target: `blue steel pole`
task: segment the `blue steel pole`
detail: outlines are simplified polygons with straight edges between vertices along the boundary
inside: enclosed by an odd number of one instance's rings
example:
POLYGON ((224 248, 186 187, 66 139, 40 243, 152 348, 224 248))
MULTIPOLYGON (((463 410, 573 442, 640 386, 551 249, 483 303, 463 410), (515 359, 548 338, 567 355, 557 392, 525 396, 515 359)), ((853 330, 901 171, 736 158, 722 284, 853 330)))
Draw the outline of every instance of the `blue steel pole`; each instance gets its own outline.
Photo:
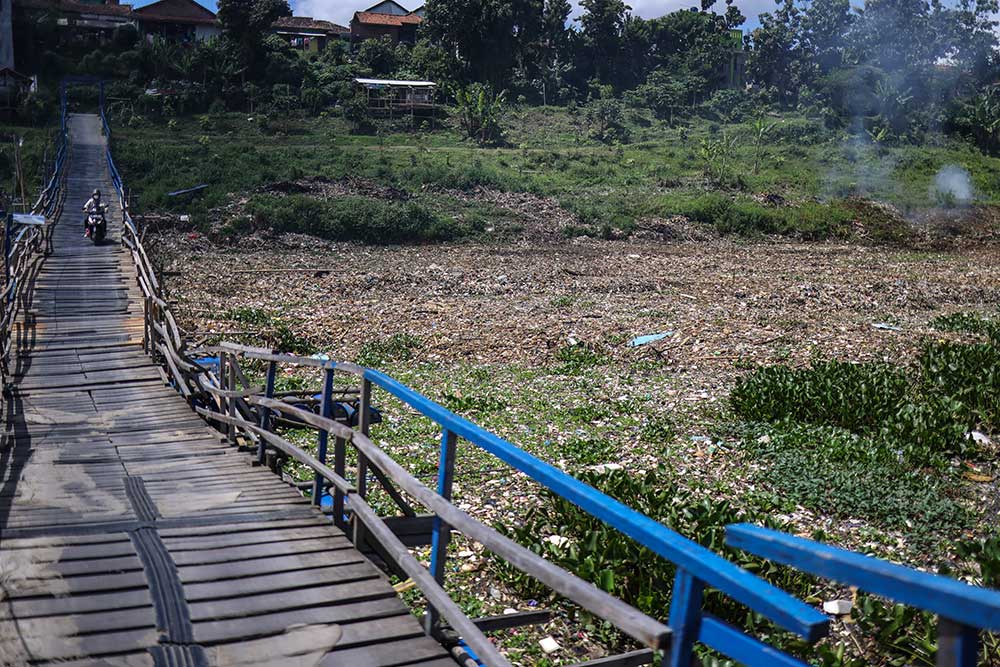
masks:
MULTIPOLYGON (((265 386, 265 397, 269 399, 273 398, 277 363, 271 360, 268 365, 265 386)), ((270 409, 266 407, 260 406, 260 429, 269 430, 270 414, 270 409)), ((257 460, 257 465, 264 465, 266 458, 266 442, 264 438, 260 438, 258 447, 257 460)))
POLYGON ((693 648, 700 630, 701 610, 704 584, 685 570, 678 568, 675 579, 672 595, 669 623, 672 633, 669 663, 670 667, 688 667, 692 664, 693 648))
POLYGON ((979 647, 979 632, 977 628, 962 624, 944 617, 939 617, 938 630, 938 652, 936 658, 936 667, 976 667, 978 661, 979 647))
MULTIPOLYGON (((332 398, 334 371, 332 367, 327 367, 324 372, 324 382, 321 397, 321 416, 328 419, 332 417, 332 398)), ((317 458, 322 464, 326 462, 329 433, 321 428, 318 432, 317 449, 317 458)), ((324 488, 324 480, 321 474, 317 472, 314 479, 312 503, 320 507, 324 488)), ((339 525, 340 519, 335 516, 335 520, 339 525)))
MULTIPOLYGON (((451 501, 454 479, 454 468, 457 446, 457 437, 455 433, 445 428, 442 432, 440 445, 438 479, 438 494, 447 500, 451 501)), ((447 550, 450 539, 450 528, 438 515, 433 518, 432 531, 431 560, 430 571, 438 583, 443 585, 447 555, 447 550)), ((438 613, 433 607, 429 607, 425 621, 427 625, 426 631, 431 632, 438 623, 438 613)))

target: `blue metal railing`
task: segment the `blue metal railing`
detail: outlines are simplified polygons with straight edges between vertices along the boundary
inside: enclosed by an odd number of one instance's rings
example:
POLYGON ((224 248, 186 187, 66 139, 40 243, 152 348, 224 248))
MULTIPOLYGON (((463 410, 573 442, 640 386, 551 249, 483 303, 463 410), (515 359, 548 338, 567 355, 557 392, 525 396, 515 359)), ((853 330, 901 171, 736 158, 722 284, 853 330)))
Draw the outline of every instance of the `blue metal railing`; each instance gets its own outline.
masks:
POLYGON ((947 577, 911 569, 882 560, 751 524, 734 524, 727 527, 726 540, 729 545, 816 576, 822 577, 939 615, 937 665, 976 667, 979 647, 979 630, 1000 631, 1000 591, 973 586, 947 577))
MULTIPOLYGON (((750 667, 804 667, 805 663, 705 613, 702 594, 709 586, 811 642, 828 634, 829 617, 706 548, 461 417, 386 374, 352 364, 284 357, 288 363, 307 363, 325 370, 325 384, 331 381, 334 369, 362 377, 365 387, 381 388, 441 427, 438 492, 444 498, 450 497, 456 442, 459 437, 498 458, 506 464, 677 566, 670 610, 665 610, 672 633, 671 647, 662 664, 674 667, 690 667, 695 644, 701 643, 750 667)), ((728 531, 731 544, 762 556, 869 590, 942 615, 942 645, 937 664, 972 667, 978 645, 972 639, 979 629, 1000 629, 1000 592, 969 586, 773 531, 747 526, 731 526, 728 531), (953 610, 974 600, 967 613, 953 610), (947 589, 951 597, 940 594, 947 589)), ((438 517, 433 528, 430 572, 443 575, 449 529, 438 517)), ((116 191, 124 202, 125 188, 108 146, 107 163, 116 191)), ((274 358, 270 360, 267 396, 273 391, 274 358)), ((102 104, 101 116, 106 136, 112 134, 102 104)), ((326 464, 326 447, 320 442, 318 458, 326 464)), ((135 229, 123 205, 125 222, 135 229)), ((362 489, 366 480, 358 478, 357 483, 362 489)))
POLYGON ((104 102, 103 81, 101 87, 99 112, 106 141, 106 147, 105 156, 112 183, 118 197, 122 214, 122 222, 130 228, 133 234, 138 235, 138 231, 129 211, 127 199, 127 195, 121 175, 114 161, 111 143, 112 131, 106 112, 104 102))
MULTIPOLYGON (((506 441, 448 410, 380 371, 364 369, 363 377, 440 425, 445 432, 452 433, 490 453, 551 491, 675 564, 678 568, 669 617, 673 634, 672 665, 690 664, 691 650, 696 639, 728 655, 730 644, 728 633, 717 633, 701 637, 699 631, 703 587, 710 586, 755 610, 784 628, 813 642, 826 634, 829 620, 825 615, 702 546, 506 441)), ((747 645, 757 645, 763 658, 774 651, 751 637, 743 637, 747 645)), ((747 664, 768 664, 758 660, 747 664)), ((439 478, 446 472, 441 466, 439 478)), ((431 557, 444 557, 434 552, 431 557)))

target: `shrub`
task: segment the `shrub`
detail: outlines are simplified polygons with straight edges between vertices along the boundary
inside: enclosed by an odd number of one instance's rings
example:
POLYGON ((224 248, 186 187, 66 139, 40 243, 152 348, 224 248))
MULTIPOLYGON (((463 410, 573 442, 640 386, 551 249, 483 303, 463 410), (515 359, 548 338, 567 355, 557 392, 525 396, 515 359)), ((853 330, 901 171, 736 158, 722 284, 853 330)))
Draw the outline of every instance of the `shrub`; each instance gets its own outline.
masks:
POLYGON ((902 371, 890 365, 877 363, 855 364, 836 361, 821 361, 801 370, 782 365, 761 368, 739 380, 730 395, 730 402, 737 415, 748 421, 774 422, 791 421, 831 425, 857 432, 871 432, 892 417, 907 394, 910 382, 902 371))
MULTIPOLYGON (((543 491, 538 505, 532 508, 514 530, 502 525, 497 529, 509 532, 512 538, 555 564, 568 570, 654 617, 662 617, 670 607, 672 584, 676 569, 673 564, 594 518, 575 505, 547 491, 543 491), (548 540, 554 535, 564 538, 565 542, 548 540)), ((730 523, 747 521, 779 529, 783 526, 768 516, 753 514, 738 508, 728 501, 711 499, 704 489, 688 489, 677 484, 667 469, 661 468, 634 476, 622 471, 603 473, 588 471, 576 475, 579 479, 711 550, 725 552, 728 558, 781 586, 801 594, 810 589, 812 580, 806 576, 742 552, 725 548, 723 528, 730 523)), ((550 593, 545 587, 500 559, 493 559, 491 565, 500 578, 524 598, 544 598, 550 593)), ((747 621, 746 609, 711 588, 705 592, 705 607, 711 613, 741 624, 747 621)), ((611 643, 621 638, 599 626, 611 643)))
POLYGON ((686 75, 679 75, 665 69, 656 69, 650 74, 645 83, 629 93, 626 97, 634 106, 645 106, 651 109, 657 117, 666 120, 672 124, 676 116, 682 114, 688 109, 690 101, 699 88, 703 81, 686 75))
POLYGON ((952 533, 969 524, 971 518, 963 508, 951 499, 947 482, 925 472, 914 470, 899 461, 894 451, 876 436, 870 437, 832 426, 786 424, 775 427, 751 428, 742 438, 742 449, 763 465, 754 468, 751 474, 755 481, 765 484, 786 502, 800 505, 822 513, 842 518, 863 518, 878 526, 907 531, 916 540, 936 541, 938 533, 952 533))
POLYGON ((929 324, 937 330, 982 335, 987 337, 995 344, 1000 343, 1000 319, 987 318, 977 313, 959 312, 935 317, 929 324))
POLYGON ((238 307, 223 312, 221 318, 230 320, 260 327, 260 332, 255 336, 258 342, 284 353, 306 355, 315 353, 317 348, 311 341, 297 334, 286 321, 276 314, 262 308, 254 307, 238 307))
POLYGON ((354 132, 361 134, 374 132, 375 127, 373 119, 369 111, 368 104, 365 98, 358 94, 356 94, 343 105, 343 113, 345 118, 353 124, 354 132))
POLYGON ((1000 534, 978 540, 970 540, 958 543, 956 547, 957 554, 961 557, 974 561, 978 566, 983 585, 993 588, 1000 588, 1000 534))
POLYGON ((361 347, 357 356, 357 363, 363 366, 380 366, 388 362, 399 361, 405 361, 413 358, 415 351, 422 347, 422 342, 418 337, 404 333, 402 334, 394 334, 388 337, 366 342, 361 347))
POLYGON ((593 138, 605 143, 627 143, 629 139, 629 131, 624 125, 624 106, 620 99, 603 97, 592 101, 586 106, 586 120, 591 129, 590 133, 593 138))
POLYGON ((606 357, 602 352, 593 346, 582 343, 572 343, 559 348, 555 351, 554 358, 559 364, 559 370, 566 374, 574 374, 606 362, 606 357))
POLYGON ((923 384, 926 391, 951 405, 954 415, 954 420, 964 427, 971 427, 978 423, 988 430, 1000 430, 1000 346, 991 343, 965 344, 950 342, 931 342, 924 346, 918 360, 923 384))
POLYGON ((749 117, 756 110, 753 100, 746 92, 733 89, 720 89, 715 92, 703 107, 708 113, 725 122, 738 123, 749 117))
POLYGON ((506 97, 504 92, 495 93, 489 85, 476 83, 463 88, 456 88, 453 92, 456 102, 460 123, 466 135, 481 145, 494 145, 503 143, 503 132, 501 123, 505 113, 506 97))
POLYGON ((449 240, 460 236, 460 228, 452 221, 446 220, 418 203, 387 202, 359 197, 348 197, 325 201, 302 195, 278 197, 270 195, 257 195, 247 205, 256 228, 270 228, 279 233, 305 233, 329 240, 354 240, 374 244, 399 244, 449 240))
POLYGON ((837 204, 830 205, 808 202, 796 207, 768 207, 753 201, 736 200, 717 193, 708 193, 680 206, 678 212, 694 221, 712 225, 721 233, 746 235, 779 234, 798 237, 808 240, 818 240, 846 236, 850 233, 851 213, 837 204))
POLYGON ((820 143, 826 139, 826 134, 822 125, 815 121, 807 119, 791 119, 776 123, 770 134, 770 139, 774 142, 782 142, 799 146, 808 146, 820 143))
POLYGON ((731 407, 739 417, 749 422, 792 423, 835 427, 870 439, 886 460, 898 460, 914 466, 945 465, 948 457, 965 453, 969 443, 964 436, 968 425, 963 413, 961 399, 964 394, 925 393, 901 368, 881 363, 854 364, 836 361, 822 361, 800 370, 781 365, 761 368, 738 381, 730 396, 731 407))

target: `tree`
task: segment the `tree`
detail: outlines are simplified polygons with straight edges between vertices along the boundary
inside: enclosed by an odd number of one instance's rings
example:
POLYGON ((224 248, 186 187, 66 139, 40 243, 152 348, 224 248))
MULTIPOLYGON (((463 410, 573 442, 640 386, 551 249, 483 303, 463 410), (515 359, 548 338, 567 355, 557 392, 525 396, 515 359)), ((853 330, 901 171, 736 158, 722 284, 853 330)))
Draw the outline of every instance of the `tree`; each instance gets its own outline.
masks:
POLYGON ((529 45, 536 43, 542 30, 543 0, 428 0, 426 7, 426 14, 422 29, 427 37, 447 51, 456 54, 464 69, 467 77, 475 81, 485 82, 498 89, 506 84, 515 65, 523 60, 529 45))
POLYGON ((953 61, 972 77, 974 84, 980 85, 994 81, 1000 73, 1000 56, 998 56, 998 22, 996 18, 1000 10, 1000 3, 996 0, 960 0, 955 8, 949 12, 950 31, 946 29, 940 31, 946 33, 949 53, 953 61))
POLYGON ((968 135, 983 150, 995 155, 1000 145, 1000 90, 990 87, 972 99, 960 105, 955 117, 954 122, 959 131, 968 135))
POLYGON ((849 34, 855 18, 849 0, 813 0, 802 13, 800 26, 801 30, 800 39, 804 52, 821 75, 845 64, 845 36, 849 34))
POLYGON ((731 54, 731 41, 730 28, 726 19, 713 13, 688 10, 680 10, 645 23, 649 41, 648 71, 662 70, 669 73, 672 79, 683 81, 689 96, 687 104, 692 105, 705 97, 722 84, 721 73, 731 54))
POLYGON ((419 39, 409 52, 409 61, 406 66, 407 71, 412 72, 417 78, 430 80, 440 83, 448 83, 454 81, 458 64, 453 55, 426 39, 419 39))
POLYGON ((694 97, 693 90, 697 90, 703 87, 704 82, 693 79, 689 76, 679 75, 666 69, 657 69, 652 72, 645 83, 630 93, 629 97, 640 104, 649 108, 660 118, 666 120, 672 125, 678 113, 691 107, 691 101, 694 97))
POLYGON ((282 17, 291 16, 291 10, 287 0, 218 0, 218 17, 225 34, 239 49, 243 62, 252 67, 259 62, 259 55, 265 38, 276 20, 282 17))
POLYGON ((630 137, 628 131, 624 124, 624 108, 621 101, 607 94, 588 102, 586 109, 586 120, 591 128, 591 137, 606 143, 626 143, 630 137))
POLYGON ((621 0, 581 0, 580 4, 585 11, 577 20, 580 24, 584 50, 582 54, 583 64, 587 73, 602 83, 614 83, 615 76, 627 20, 631 8, 621 0))
POLYGON ((358 65, 374 75, 383 76, 393 73, 398 67, 396 44, 390 37, 386 36, 379 39, 368 39, 361 43, 356 52, 355 59, 358 65))
POLYGON ((547 105, 558 98, 570 68, 566 55, 570 48, 569 33, 566 26, 571 10, 571 6, 568 0, 545 0, 541 18, 539 38, 536 44, 528 47, 529 61, 535 65, 534 72, 528 74, 529 78, 533 73, 532 83, 541 95, 543 105, 547 105))
POLYGON ((848 38, 852 53, 848 54, 856 63, 874 66, 890 74, 900 84, 926 75, 929 69, 947 54, 947 35, 934 29, 941 22, 933 14, 944 9, 937 3, 933 6, 925 0, 867 0, 863 9, 858 11, 859 17, 853 24, 848 38))
POLYGON ((795 0, 781 0, 776 12, 760 14, 760 27, 751 33, 752 50, 747 65, 747 71, 750 78, 770 91, 777 102, 787 105, 794 104, 804 83, 809 80, 810 65, 802 40, 802 14, 795 0))
POLYGON ((572 8, 569 0, 545 0, 543 9, 541 25, 541 34, 542 42, 549 48, 554 50, 558 53, 564 52, 568 45, 568 36, 567 23, 572 8))

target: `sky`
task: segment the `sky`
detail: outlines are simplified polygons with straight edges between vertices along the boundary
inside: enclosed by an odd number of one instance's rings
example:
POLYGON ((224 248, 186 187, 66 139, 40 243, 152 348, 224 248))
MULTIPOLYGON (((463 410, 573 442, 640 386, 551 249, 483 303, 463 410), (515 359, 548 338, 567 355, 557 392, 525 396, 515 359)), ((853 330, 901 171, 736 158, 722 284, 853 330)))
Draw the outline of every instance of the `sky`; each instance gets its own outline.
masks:
MULTIPOLYGON (((290 0, 294 14, 326 19, 344 25, 348 25, 352 16, 355 11, 362 10, 375 4, 378 0, 290 0)), ((699 0, 627 0, 634 14, 644 18, 655 18, 676 10, 688 8, 699 4, 699 0)), ((737 4, 748 18, 747 28, 757 27, 756 17, 762 12, 771 10, 774 6, 774 0, 737 0, 737 4)), ((411 10, 422 4, 421 0, 397 0, 401 5, 411 10)), ((570 0, 574 6, 573 17, 579 14, 579 6, 577 0, 570 0)), ((721 0, 717 4, 724 12, 725 6, 721 0)))
MULTIPOLYGON (((374 5, 379 0, 289 0, 294 14, 298 16, 310 16, 335 22, 347 27, 354 12, 374 5)), ((626 0, 631 7, 634 14, 644 18, 654 18, 679 9, 683 9, 698 5, 700 0, 626 0)), ((758 26, 757 16, 761 13, 772 10, 775 6, 774 0, 735 0, 748 21, 742 28, 750 30, 758 26)), ((397 0, 403 6, 411 10, 422 4, 422 0, 397 0)), ((216 0, 197 0, 213 11, 216 11, 216 0)), ((149 4, 154 0, 138 0, 133 3, 137 7, 149 4)), ((579 6, 577 0, 571 0, 574 6, 573 17, 579 15, 579 6)), ((723 0, 718 0, 716 9, 724 10, 725 6, 723 0)))

